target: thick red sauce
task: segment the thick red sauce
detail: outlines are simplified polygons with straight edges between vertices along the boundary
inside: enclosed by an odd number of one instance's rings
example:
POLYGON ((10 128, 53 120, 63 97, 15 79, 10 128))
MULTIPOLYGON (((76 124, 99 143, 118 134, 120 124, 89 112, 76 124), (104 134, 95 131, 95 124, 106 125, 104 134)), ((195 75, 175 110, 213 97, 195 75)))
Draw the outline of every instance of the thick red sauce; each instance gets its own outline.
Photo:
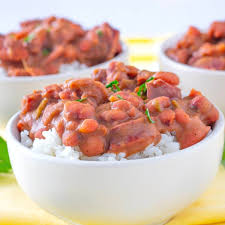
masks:
POLYGON ((92 66, 106 61, 111 59, 122 51, 120 43, 120 38, 119 31, 111 27, 108 23, 104 23, 89 30, 85 30, 79 25, 69 20, 62 18, 51 17, 41 20, 31 20, 21 23, 21 27, 20 31, 11 33, 4 35, 0 35, 0 56, 1 66, 6 69, 9 76, 34 76, 59 73, 59 69, 62 64, 71 63, 76 60, 76 61, 87 66, 92 66))
POLYGON ((192 66, 202 68, 213 70, 225 70, 225 21, 220 21, 222 22, 217 21, 217 22, 212 23, 207 32, 201 32, 198 28, 194 27, 190 27, 186 33, 177 43, 175 47, 166 50, 166 54, 172 59, 178 62, 192 66))
POLYGON ((18 126, 19 131, 28 130, 31 139, 43 137, 41 132, 54 128, 62 139, 63 144, 67 146, 79 146, 80 150, 87 156, 95 156, 106 152, 117 153, 124 152, 128 156, 144 150, 151 143, 157 144, 161 138, 161 133, 171 132, 175 133, 177 140, 180 144, 181 149, 183 149, 197 143, 207 135, 212 126, 217 120, 219 115, 217 109, 199 92, 193 89, 188 96, 182 98, 180 89, 176 86, 179 84, 179 79, 175 74, 167 72, 150 72, 146 70, 140 70, 132 66, 127 66, 120 62, 112 62, 107 69, 96 69, 92 75, 93 79, 71 79, 60 85, 54 84, 46 87, 41 91, 35 91, 31 94, 24 97, 18 126))

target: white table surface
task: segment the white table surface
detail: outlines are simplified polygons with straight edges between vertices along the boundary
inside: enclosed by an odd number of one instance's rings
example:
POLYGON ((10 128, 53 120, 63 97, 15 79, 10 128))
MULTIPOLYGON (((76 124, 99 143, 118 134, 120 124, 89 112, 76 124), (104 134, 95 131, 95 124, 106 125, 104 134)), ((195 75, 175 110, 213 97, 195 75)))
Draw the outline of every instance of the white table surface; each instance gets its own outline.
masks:
POLYGON ((54 14, 56 15, 69 17, 79 22, 88 27, 102 22, 103 21, 109 21, 115 26, 121 29, 123 36, 145 36, 156 35, 164 33, 181 31, 191 24, 206 27, 212 20, 225 20, 225 0, 137 0, 84 0, 40 0, 36 1, 28 0, 0 0, 1 5, 0 10, 0 32, 6 32, 15 29, 19 22, 28 18, 43 17, 54 14))

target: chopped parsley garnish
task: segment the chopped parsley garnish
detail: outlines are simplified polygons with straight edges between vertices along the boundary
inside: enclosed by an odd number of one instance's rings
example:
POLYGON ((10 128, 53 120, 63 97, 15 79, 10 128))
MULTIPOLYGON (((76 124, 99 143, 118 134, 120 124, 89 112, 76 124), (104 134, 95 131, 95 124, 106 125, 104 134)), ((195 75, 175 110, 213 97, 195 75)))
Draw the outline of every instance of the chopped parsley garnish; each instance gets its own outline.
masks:
POLYGON ((42 50, 42 55, 45 56, 49 55, 50 51, 49 49, 45 48, 42 50))
POLYGON ((120 95, 117 95, 117 96, 119 99, 124 100, 120 95))
POLYGON ((154 80, 154 77, 151 77, 145 81, 146 82, 139 86, 139 88, 137 94, 139 96, 144 96, 146 94, 147 90, 146 83, 150 82, 150 81, 154 80))
POLYGON ((34 39, 34 34, 30 34, 24 38, 24 42, 26 43, 30 43, 28 42, 32 41, 33 37, 34 39))
POLYGON ((97 31, 96 29, 96 34, 100 37, 104 36, 103 35, 103 34, 102 30, 98 29, 97 31))
POLYGON ((120 83, 116 80, 115 80, 111 82, 107 85, 106 84, 106 88, 111 88, 111 91, 115 92, 113 93, 120 91, 119 84, 120 83))
POLYGON ((82 99, 78 99, 75 101, 79 102, 82 102, 86 100, 88 98, 83 98, 82 99))
POLYGON ((6 141, 2 138, 0 136, 0 173, 3 172, 1 173, 6 173, 11 171, 11 166, 9 158, 7 146, 6 141))
POLYGON ((137 94, 139 96, 143 96, 146 92, 147 90, 146 85, 144 82, 141 86, 140 84, 137 94))
POLYGON ((148 107, 145 112, 146 115, 150 123, 155 123, 155 121, 153 121, 150 115, 148 107))
POLYGON ((148 79, 147 79, 145 83, 149 82, 155 79, 153 76, 151 77, 148 79))

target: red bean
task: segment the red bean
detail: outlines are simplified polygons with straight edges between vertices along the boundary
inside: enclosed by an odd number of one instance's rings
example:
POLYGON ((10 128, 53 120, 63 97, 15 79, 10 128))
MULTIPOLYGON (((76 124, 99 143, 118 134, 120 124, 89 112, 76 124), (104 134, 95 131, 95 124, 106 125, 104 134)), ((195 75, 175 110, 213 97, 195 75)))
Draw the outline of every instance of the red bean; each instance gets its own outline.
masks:
POLYGON ((86 119, 80 124, 79 128, 79 132, 84 133, 91 133, 97 130, 98 126, 98 122, 96 120, 92 119, 86 119))
POLYGON ((154 76, 155 79, 161 79, 168 83, 172 85, 178 85, 179 83, 179 78, 176 74, 169 72, 164 72, 160 71, 160 72, 155 73, 154 76))
POLYGON ((64 132, 64 133, 62 137, 62 141, 65 146, 77 146, 79 141, 78 138, 77 132, 71 131, 68 131, 64 132))
POLYGON ((163 123, 169 126, 170 125, 174 122, 175 117, 175 113, 174 111, 170 109, 167 109, 165 110, 161 113, 160 113, 159 117, 162 123, 163 123))
POLYGON ((105 139, 103 137, 99 136, 87 136, 89 137, 85 139, 81 142, 79 146, 81 150, 85 155, 90 157, 91 156, 95 156, 103 153, 104 152, 105 144, 105 139))
POLYGON ((182 125, 186 124, 190 121, 190 117, 189 116, 183 109, 179 108, 178 107, 175 111, 175 115, 176 121, 182 125))

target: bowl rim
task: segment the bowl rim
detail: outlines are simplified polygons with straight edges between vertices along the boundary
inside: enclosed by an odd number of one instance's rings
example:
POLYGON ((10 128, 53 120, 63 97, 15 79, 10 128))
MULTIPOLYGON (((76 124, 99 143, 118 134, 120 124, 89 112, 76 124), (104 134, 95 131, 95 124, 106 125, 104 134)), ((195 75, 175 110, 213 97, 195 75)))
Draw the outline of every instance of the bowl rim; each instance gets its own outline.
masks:
POLYGON ((182 32, 180 33, 176 33, 167 39, 160 45, 159 52, 159 60, 165 62, 171 66, 180 70, 183 70, 198 73, 204 73, 204 75, 209 76, 217 75, 218 76, 225 76, 225 70, 212 70, 201 68, 195 67, 177 62, 166 55, 165 52, 168 48, 174 47, 174 46, 177 42, 185 33, 186 32, 182 32))
POLYGON ((126 57, 128 58, 129 54, 129 50, 127 45, 124 41, 120 40, 121 46, 122 46, 122 50, 121 53, 120 53, 111 59, 96 65, 82 69, 74 70, 73 73, 69 72, 60 73, 54 74, 50 74, 38 76, 13 76, 13 77, 2 75, 0 73, 0 81, 1 83, 6 82, 10 82, 15 83, 20 82, 24 83, 25 82, 34 82, 46 80, 53 80, 57 81, 57 77, 58 78, 68 77, 68 75, 71 75, 83 73, 88 73, 91 71, 92 71, 97 68, 100 68, 105 65, 113 61, 120 61, 120 59, 126 57))
POLYGON ((61 164, 66 164, 79 166, 92 167, 116 167, 133 165, 137 165, 145 163, 162 161, 163 160, 167 160, 172 158, 176 158, 183 155, 191 154, 197 152, 202 151, 201 145, 209 142, 213 138, 215 139, 221 132, 224 133, 224 126, 225 126, 223 113, 216 107, 219 112, 219 118, 214 125, 213 129, 204 139, 197 143, 185 149, 159 156, 155 156, 150 158, 138 159, 119 161, 97 161, 77 160, 73 160, 66 158, 60 158, 48 155, 32 152, 29 148, 25 146, 17 139, 13 130, 17 131, 17 120, 18 122, 20 112, 18 112, 11 117, 7 125, 6 130, 6 135, 7 143, 11 142, 15 149, 17 145, 16 151, 20 151, 20 152, 38 160, 42 160, 46 161, 50 163, 61 164))

